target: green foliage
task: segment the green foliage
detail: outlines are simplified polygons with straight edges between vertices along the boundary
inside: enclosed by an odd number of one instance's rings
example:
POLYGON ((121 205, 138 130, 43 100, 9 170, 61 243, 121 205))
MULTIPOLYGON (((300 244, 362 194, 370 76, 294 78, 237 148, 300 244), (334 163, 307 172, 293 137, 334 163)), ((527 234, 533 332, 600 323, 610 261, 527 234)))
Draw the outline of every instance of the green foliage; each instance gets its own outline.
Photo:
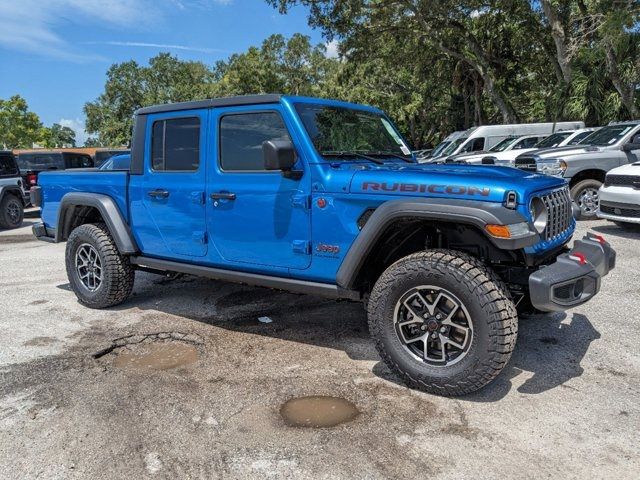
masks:
POLYGON ((7 100, 0 99, 0 148, 8 149, 25 148, 30 148, 33 143, 37 141, 41 133, 42 125, 38 116, 34 113, 29 111, 26 100, 19 95, 15 95, 7 100))
POLYGON ((53 148, 74 147, 76 146, 75 133, 72 129, 66 126, 62 126, 56 122, 50 127, 41 127, 38 138, 38 144, 47 148, 53 148))

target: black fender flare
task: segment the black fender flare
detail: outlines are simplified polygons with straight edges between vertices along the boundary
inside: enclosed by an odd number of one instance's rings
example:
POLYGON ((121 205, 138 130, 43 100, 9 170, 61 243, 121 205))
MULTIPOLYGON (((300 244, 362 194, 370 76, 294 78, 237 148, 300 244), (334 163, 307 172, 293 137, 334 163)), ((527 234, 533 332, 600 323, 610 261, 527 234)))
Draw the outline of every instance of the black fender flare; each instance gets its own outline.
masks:
POLYGON ((459 200, 432 198, 397 200, 388 201, 377 207, 362 229, 345 256, 337 273, 336 282, 340 287, 352 289, 356 278, 368 255, 374 247, 379 238, 391 224, 399 219, 408 217, 470 225, 479 229, 497 248, 505 250, 515 250, 539 243, 539 236, 530 225, 531 234, 517 239, 500 239, 488 235, 485 229, 486 224, 505 225, 524 222, 530 223, 519 212, 504 207, 501 203, 466 200, 459 200))
POLYGON ((27 198, 26 200, 21 187, 16 184, 11 185, 6 185, 0 186, 0 203, 4 198, 6 194, 12 194, 16 196, 20 201, 23 207, 25 207, 28 205, 27 198))
POLYGON ((73 218, 76 207, 92 207, 97 209, 106 223, 110 233, 113 238, 121 254, 133 254, 139 251, 136 242, 124 217, 113 199, 109 195, 78 192, 72 192, 64 195, 62 199, 58 210, 57 225, 55 237, 56 242, 64 241, 68 238, 70 227, 73 222, 73 218))

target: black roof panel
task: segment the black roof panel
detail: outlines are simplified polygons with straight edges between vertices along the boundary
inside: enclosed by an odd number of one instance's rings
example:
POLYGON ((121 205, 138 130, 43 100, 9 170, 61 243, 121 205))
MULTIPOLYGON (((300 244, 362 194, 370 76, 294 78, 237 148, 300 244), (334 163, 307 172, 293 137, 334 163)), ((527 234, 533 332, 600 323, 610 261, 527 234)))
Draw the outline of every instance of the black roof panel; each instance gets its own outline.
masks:
POLYGON ((138 115, 145 115, 155 113, 208 108, 237 106, 246 105, 261 104, 278 103, 283 95, 277 94, 265 94, 263 95, 252 95, 236 96, 185 102, 165 104, 158 105, 140 108, 135 113, 138 115))

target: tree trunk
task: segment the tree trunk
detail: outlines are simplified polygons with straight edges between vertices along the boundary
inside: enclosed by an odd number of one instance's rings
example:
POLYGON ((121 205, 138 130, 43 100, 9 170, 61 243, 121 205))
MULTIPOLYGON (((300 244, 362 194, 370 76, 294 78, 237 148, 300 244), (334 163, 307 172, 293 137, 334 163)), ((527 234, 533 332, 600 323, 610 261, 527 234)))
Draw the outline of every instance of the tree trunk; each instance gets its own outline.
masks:
POLYGON ((630 114, 632 119, 640 118, 640 110, 637 106, 635 100, 635 85, 625 83, 621 76, 618 66, 618 62, 615 53, 613 45, 607 41, 604 48, 606 59, 606 63, 610 78, 615 88, 620 95, 623 104, 630 114))
POLYGON ((549 23, 551 29, 551 33, 556 49, 556 53, 557 61, 561 71, 565 83, 570 84, 572 81, 572 69, 569 56, 568 47, 568 42, 564 27, 557 11, 554 9, 549 0, 541 0, 542 9, 549 23))

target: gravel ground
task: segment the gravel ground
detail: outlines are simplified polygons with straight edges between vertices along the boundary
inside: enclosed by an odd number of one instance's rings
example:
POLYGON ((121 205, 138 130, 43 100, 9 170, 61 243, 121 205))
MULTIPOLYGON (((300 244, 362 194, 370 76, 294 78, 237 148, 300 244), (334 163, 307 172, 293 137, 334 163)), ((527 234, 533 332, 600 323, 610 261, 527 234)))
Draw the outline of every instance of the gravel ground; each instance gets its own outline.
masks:
POLYGON ((33 215, 20 230, 0 232, 0 478, 441 478, 637 478, 640 470, 640 416, 639 397, 640 355, 638 248, 640 236, 601 221, 579 225, 579 235, 589 228, 605 235, 618 252, 618 267, 604 280, 602 290, 592 302, 565 313, 521 319, 519 342, 509 365, 491 385, 476 394, 456 399, 441 398, 406 389, 381 363, 368 336, 365 316, 361 306, 188 277, 173 279, 138 273, 133 297, 120 307, 99 311, 83 308, 70 290, 64 268, 64 246, 35 241, 30 233, 33 215), (353 421, 331 428, 301 428, 288 426, 279 414, 282 404, 293 397, 328 394, 351 401, 361 412, 353 421), (122 357, 159 345, 186 352, 184 365, 159 371, 135 364, 122 368, 122 357))

